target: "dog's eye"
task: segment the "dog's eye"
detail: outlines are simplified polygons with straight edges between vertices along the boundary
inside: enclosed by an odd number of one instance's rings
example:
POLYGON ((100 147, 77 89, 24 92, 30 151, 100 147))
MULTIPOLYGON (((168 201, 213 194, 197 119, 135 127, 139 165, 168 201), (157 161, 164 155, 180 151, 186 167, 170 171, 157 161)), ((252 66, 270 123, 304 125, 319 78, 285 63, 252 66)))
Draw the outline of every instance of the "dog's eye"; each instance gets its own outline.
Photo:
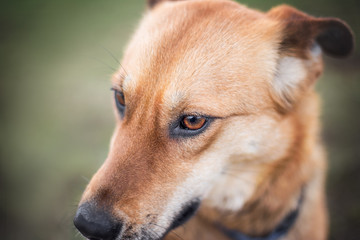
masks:
POLYGON ((123 93, 118 91, 115 91, 116 102, 123 107, 125 106, 125 101, 123 93))
POLYGON ((123 114, 125 109, 125 100, 124 95, 121 91, 114 89, 112 90, 114 90, 114 94, 116 105, 116 106, 121 114, 123 114))
POLYGON ((200 134, 204 131, 205 131, 212 121, 212 120, 216 119, 215 117, 196 115, 184 115, 170 125, 170 136, 173 138, 183 138, 192 137, 200 134))
POLYGON ((198 130, 202 128, 205 124, 206 122, 206 118, 201 116, 184 116, 180 124, 180 126, 182 129, 191 130, 198 130))

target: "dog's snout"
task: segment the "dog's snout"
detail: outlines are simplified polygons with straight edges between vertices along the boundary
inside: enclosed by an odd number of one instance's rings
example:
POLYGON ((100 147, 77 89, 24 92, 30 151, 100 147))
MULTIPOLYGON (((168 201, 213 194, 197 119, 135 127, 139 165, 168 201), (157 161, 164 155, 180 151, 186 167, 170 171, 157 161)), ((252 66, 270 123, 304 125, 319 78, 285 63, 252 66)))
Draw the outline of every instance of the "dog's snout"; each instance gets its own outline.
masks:
POLYGON ((96 205, 88 202, 81 205, 78 209, 76 215, 74 219, 74 224, 77 229, 87 238, 91 240, 111 240, 116 238, 121 230, 122 226, 121 221, 116 221, 114 217, 110 213, 104 209, 101 209, 95 206, 96 205))

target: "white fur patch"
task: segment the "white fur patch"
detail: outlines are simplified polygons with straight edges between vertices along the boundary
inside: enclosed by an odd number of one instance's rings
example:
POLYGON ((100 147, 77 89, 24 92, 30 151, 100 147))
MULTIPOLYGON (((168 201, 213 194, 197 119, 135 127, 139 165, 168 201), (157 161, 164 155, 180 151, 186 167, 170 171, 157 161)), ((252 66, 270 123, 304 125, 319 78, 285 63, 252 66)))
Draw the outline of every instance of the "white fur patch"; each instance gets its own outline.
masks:
MULTIPOLYGON (((237 211, 242 208, 244 204, 251 196, 255 188, 256 180, 256 171, 252 167, 251 172, 243 172, 237 173, 235 170, 229 169, 227 174, 217 182, 216 186, 212 190, 208 197, 210 205, 226 210, 233 211, 237 211)), ((236 167, 239 168, 240 164, 236 167)))
MULTIPOLYGON (((202 198, 210 189, 213 185, 215 180, 219 177, 220 174, 219 169, 221 169, 222 161, 212 154, 204 156, 192 167, 194 168, 187 178, 182 184, 178 186, 172 195, 172 197, 167 204, 164 211, 161 216, 158 220, 158 224, 162 226, 168 226, 173 217, 176 212, 180 211, 184 204, 196 198, 202 198)), ((155 231, 159 233, 165 230, 160 228, 155 231)))
POLYGON ((292 96, 295 89, 299 86, 301 81, 305 79, 306 75, 306 70, 303 64, 302 60, 294 57, 282 57, 279 61, 276 74, 274 78, 273 85, 275 91, 277 95, 286 100, 291 101, 292 96))
POLYGON ((322 52, 322 50, 320 46, 318 45, 320 44, 314 43, 311 48, 311 53, 312 57, 318 58, 317 57, 321 56, 322 52))

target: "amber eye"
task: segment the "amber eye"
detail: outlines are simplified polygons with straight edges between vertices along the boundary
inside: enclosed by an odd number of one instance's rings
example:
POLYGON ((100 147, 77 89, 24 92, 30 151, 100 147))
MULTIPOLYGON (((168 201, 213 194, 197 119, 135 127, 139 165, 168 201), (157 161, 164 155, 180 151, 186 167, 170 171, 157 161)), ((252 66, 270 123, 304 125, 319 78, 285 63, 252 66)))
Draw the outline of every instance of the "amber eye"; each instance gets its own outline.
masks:
POLYGON ((200 134, 205 131, 214 120, 219 118, 210 116, 194 114, 195 115, 184 115, 180 117, 175 121, 171 124, 169 125, 170 129, 170 136, 173 138, 187 138, 196 136, 200 134))
POLYGON ((116 102, 121 105, 124 106, 125 106, 125 101, 123 93, 118 91, 115 91, 116 102))
POLYGON ((181 127, 184 129, 192 130, 196 130, 200 129, 204 126, 206 122, 206 118, 205 117, 197 116, 186 116, 182 119, 181 123, 181 127))
POLYGON ((111 90, 114 90, 114 94, 116 105, 117 108, 121 115, 123 115, 125 110, 125 101, 124 94, 118 90, 113 89, 111 90))

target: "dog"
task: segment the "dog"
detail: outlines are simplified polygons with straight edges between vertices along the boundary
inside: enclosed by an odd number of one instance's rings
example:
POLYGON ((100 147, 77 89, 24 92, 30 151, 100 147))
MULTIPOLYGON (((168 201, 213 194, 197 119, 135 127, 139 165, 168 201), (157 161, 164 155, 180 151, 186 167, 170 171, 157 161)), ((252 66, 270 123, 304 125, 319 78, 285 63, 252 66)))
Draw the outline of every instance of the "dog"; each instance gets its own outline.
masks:
POLYGON ((153 240, 157 239, 210 240, 322 240, 327 238, 328 219, 324 188, 326 169, 326 158, 319 134, 319 101, 314 89, 314 84, 323 71, 322 53, 335 57, 347 57, 352 51, 354 43, 352 31, 345 22, 335 18, 318 18, 310 16, 290 6, 282 5, 265 12, 253 10, 230 0, 209 0, 169 1, 149 0, 147 12, 130 42, 124 54, 121 68, 113 75, 114 105, 116 120, 116 127, 111 140, 108 157, 89 183, 81 199, 74 221, 75 227, 89 240, 153 240))

